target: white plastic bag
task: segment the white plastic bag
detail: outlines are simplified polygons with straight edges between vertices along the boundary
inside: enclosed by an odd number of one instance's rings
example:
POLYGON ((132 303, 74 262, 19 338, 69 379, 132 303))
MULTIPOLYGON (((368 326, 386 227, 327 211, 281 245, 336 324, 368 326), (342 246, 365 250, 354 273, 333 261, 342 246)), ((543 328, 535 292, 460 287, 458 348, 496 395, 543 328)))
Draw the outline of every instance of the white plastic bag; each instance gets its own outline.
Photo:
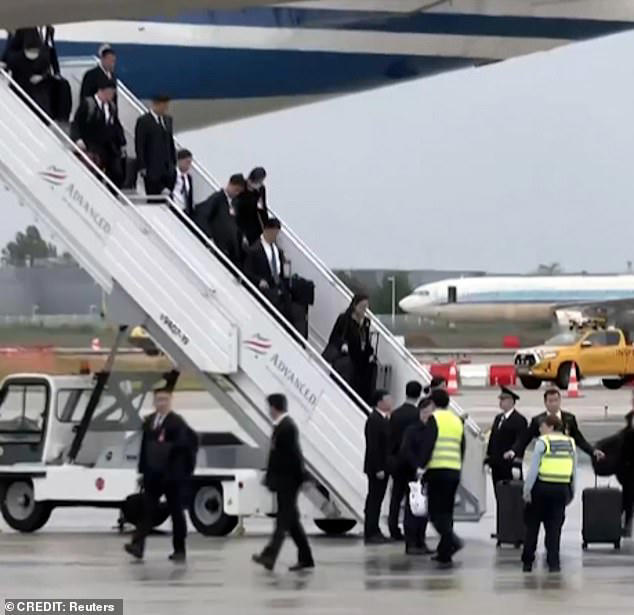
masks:
POLYGON ((419 481, 414 481, 409 483, 409 503, 412 514, 417 517, 422 517, 427 515, 428 509, 428 504, 427 497, 424 491, 422 483, 419 481))

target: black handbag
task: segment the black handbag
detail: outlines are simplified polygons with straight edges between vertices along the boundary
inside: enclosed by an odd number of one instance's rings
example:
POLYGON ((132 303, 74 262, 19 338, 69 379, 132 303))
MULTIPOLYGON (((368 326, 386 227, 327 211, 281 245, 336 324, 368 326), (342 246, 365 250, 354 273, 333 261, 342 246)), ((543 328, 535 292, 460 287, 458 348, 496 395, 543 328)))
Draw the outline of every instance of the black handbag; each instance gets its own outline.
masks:
POLYGON ((292 300, 295 303, 306 306, 310 306, 314 304, 315 296, 315 286, 313 281, 304 278, 294 273, 290 281, 290 288, 292 300))

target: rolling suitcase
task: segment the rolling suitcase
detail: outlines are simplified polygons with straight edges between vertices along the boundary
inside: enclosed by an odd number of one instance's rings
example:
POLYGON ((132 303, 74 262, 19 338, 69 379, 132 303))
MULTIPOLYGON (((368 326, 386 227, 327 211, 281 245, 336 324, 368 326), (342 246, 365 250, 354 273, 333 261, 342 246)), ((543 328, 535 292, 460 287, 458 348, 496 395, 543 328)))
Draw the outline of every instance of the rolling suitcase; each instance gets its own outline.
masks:
POLYGON ((519 480, 504 480, 498 482, 495 487, 497 506, 497 530, 496 534, 498 547, 504 544, 512 544, 515 548, 519 548, 524 541, 525 531, 525 504, 523 498, 523 481, 519 480))
POLYGON ((615 549, 620 549, 621 536, 622 500, 622 493, 620 489, 608 487, 597 487, 597 480, 595 474, 595 487, 584 489, 582 496, 583 519, 582 526, 582 547, 585 551, 590 543, 612 543, 615 549))

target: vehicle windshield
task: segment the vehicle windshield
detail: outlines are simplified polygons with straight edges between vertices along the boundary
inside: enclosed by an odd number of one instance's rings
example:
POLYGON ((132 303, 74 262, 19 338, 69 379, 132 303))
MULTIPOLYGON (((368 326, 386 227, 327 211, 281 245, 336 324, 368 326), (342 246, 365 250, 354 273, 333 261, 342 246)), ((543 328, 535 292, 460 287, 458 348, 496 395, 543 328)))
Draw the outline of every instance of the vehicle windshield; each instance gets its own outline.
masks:
POLYGON ((555 346, 570 345, 575 344, 579 340, 581 336, 579 333, 572 331, 561 333, 545 341, 543 345, 546 346, 555 346))

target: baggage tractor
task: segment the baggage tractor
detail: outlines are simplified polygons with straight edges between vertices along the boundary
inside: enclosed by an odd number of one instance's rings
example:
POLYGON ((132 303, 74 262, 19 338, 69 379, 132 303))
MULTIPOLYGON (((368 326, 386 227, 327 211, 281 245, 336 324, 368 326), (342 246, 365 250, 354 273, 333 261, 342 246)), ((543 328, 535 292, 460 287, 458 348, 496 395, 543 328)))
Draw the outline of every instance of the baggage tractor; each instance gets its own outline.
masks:
POLYGON ((582 547, 585 551, 591 543, 612 543, 615 549, 620 549, 622 530, 621 522, 622 516, 622 493, 620 489, 608 487, 598 487, 595 474, 595 487, 584 489, 582 496, 583 519, 582 526, 582 547))
POLYGON ((519 548, 524 541, 525 533, 525 503, 523 499, 523 489, 524 483, 520 480, 505 480, 497 482, 495 487, 495 491, 497 503, 497 530, 496 534, 498 547, 504 544, 512 544, 515 548, 519 548))

